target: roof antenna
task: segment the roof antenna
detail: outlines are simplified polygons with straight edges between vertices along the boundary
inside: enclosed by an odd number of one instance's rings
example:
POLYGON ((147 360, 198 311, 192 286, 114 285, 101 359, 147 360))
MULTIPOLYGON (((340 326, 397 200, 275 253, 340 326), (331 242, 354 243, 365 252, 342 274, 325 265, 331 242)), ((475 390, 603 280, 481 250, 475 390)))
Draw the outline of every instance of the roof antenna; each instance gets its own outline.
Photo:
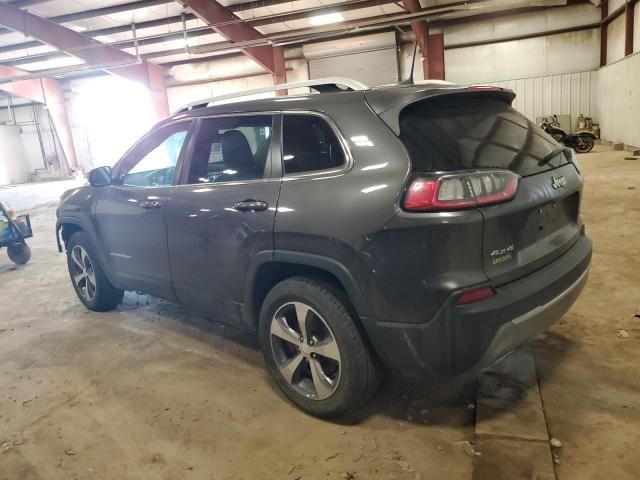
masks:
POLYGON ((417 40, 414 44, 414 50, 413 52, 411 68, 409 77, 402 81, 398 83, 401 85, 413 85, 414 83, 413 76, 414 78, 414 70, 416 57, 418 46, 417 40))

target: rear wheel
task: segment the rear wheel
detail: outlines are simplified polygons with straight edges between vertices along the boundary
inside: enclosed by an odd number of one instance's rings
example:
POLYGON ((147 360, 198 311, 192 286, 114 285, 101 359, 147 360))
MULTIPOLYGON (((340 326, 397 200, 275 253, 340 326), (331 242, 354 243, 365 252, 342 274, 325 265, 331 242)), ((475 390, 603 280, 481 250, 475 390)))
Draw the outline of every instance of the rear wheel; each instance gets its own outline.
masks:
POLYGON ((67 244, 67 261, 70 277, 74 288, 79 298, 86 307, 94 311, 106 311, 114 309, 122 300, 124 292, 111 284, 105 274, 99 262, 92 245, 86 233, 82 232, 77 232, 72 235, 67 244))
POLYGON ((13 245, 8 247, 7 250, 8 255, 11 261, 19 265, 24 265, 30 260, 31 256, 31 250, 29 246, 25 243, 18 245, 13 245))
POLYGON ((281 281, 270 291, 263 304, 260 315, 260 343, 269 370, 282 392, 297 406, 310 414, 322 417, 336 416, 360 406, 372 397, 380 383, 381 373, 378 363, 366 345, 347 307, 339 294, 328 285, 318 281, 302 277, 297 277, 281 281))
POLYGON ((593 148, 595 143, 593 137, 584 135, 579 135, 576 143, 575 147, 576 152, 581 153, 586 153, 590 152, 593 148))

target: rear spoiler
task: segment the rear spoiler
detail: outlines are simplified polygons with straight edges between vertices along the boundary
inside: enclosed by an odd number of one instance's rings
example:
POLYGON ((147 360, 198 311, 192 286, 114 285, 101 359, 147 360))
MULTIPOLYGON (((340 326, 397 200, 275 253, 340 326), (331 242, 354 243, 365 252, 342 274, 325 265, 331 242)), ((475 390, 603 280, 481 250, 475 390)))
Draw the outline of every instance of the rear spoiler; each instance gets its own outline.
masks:
POLYGON ((516 95, 512 90, 499 87, 479 86, 469 86, 465 87, 453 86, 443 86, 438 88, 429 87, 425 88, 408 88, 405 94, 399 94, 397 89, 372 89, 365 92, 365 98, 370 107, 389 127, 396 135, 400 135, 399 118, 402 110, 411 104, 437 97, 465 95, 498 98, 510 104, 515 100, 516 95))

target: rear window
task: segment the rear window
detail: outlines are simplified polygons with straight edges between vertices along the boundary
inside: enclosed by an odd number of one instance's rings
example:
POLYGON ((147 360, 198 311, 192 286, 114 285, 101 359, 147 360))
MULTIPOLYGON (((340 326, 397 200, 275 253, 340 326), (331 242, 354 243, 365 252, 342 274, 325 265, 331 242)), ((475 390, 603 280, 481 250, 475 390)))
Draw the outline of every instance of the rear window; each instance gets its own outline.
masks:
POLYGON ((523 176, 531 175, 557 167, 567 162, 566 156, 560 154, 543 163, 546 156, 558 149, 558 145, 538 127, 504 101, 497 99, 472 97, 468 94, 457 98, 443 97, 413 104, 403 110, 400 115, 400 137, 410 155, 414 172, 422 172, 490 168, 509 169, 523 176))

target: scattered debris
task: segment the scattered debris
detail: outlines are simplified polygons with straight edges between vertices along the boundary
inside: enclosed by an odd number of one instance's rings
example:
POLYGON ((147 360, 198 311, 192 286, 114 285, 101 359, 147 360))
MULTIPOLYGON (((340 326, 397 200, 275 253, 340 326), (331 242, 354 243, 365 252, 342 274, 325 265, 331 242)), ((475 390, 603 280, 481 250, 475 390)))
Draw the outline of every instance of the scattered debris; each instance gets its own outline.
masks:
POLYGON ((189 470, 193 470, 194 468, 194 466, 192 465, 188 465, 187 468, 189 470))
POLYGON ((631 187, 627 187, 627 190, 635 190, 636 187, 630 186, 631 187))
POLYGON ((468 409, 470 410, 474 410, 475 408, 475 404, 471 403, 470 402, 467 406, 468 409))
POLYGON ((337 457, 340 453, 341 452, 337 452, 325 458, 325 461, 327 461, 337 457))
POLYGON ((469 441, 461 441, 457 442, 454 442, 459 445, 463 448, 464 453, 471 457, 478 456, 482 456, 481 452, 476 451, 473 443, 469 441))
POLYGON ((640 319, 640 311, 638 311, 638 312, 634 314, 634 318, 635 317, 640 319))
POLYGON ((377 450, 377 444, 374 438, 371 438, 372 449, 375 450, 377 450))
POLYGON ((551 446, 555 448, 562 448, 562 444, 561 441, 556 438, 551 438, 550 441, 551 446))
POLYGON ((558 455, 554 453, 553 456, 553 462, 556 464, 560 464, 560 459, 558 455))
POLYGON ((356 480, 355 472, 346 471, 342 474, 342 478, 346 479, 347 480, 356 480))
POLYGON ((73 456, 77 455, 77 453, 74 449, 70 448, 66 449, 65 450, 65 454, 69 456, 73 456))
POLYGON ((396 463, 402 470, 406 471, 410 471, 410 467, 409 462, 408 462, 405 460, 396 460, 396 463))
POLYGON ((291 474, 294 471, 295 467, 294 465, 290 465, 289 470, 288 468, 287 474, 291 474))
POLYGON ((626 160, 638 160, 640 157, 636 156, 627 156, 623 158, 626 160))
POLYGON ((5 453, 11 449, 24 443, 24 440, 20 439, 18 439, 10 442, 6 442, 1 445, 0 444, 1 452, 0 450, 0 455, 5 453))
POLYGON ((435 448, 439 451, 443 451, 443 447, 440 445, 439 445, 435 448))
POLYGON ((617 336, 621 338, 628 338, 629 336, 629 335, 628 331, 623 329, 619 329, 617 332, 617 336))

